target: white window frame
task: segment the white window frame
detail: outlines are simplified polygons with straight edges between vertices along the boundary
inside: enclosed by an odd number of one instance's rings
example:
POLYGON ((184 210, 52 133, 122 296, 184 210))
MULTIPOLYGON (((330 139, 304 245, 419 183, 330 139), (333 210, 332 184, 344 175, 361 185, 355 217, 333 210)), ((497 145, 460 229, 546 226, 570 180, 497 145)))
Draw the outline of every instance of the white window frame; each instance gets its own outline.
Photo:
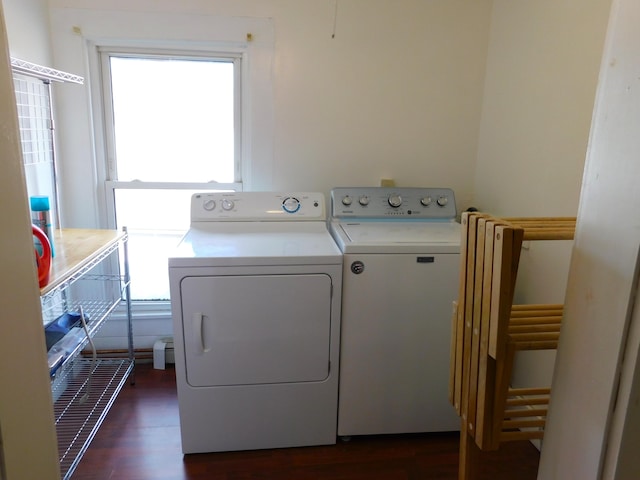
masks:
POLYGON ((243 191, 242 173, 243 169, 243 154, 246 142, 243 125, 243 100, 246 88, 243 80, 243 63, 245 54, 242 50, 232 49, 225 51, 197 51, 177 49, 158 49, 138 47, 106 46, 97 46, 101 76, 101 88, 104 125, 105 191, 106 220, 109 228, 116 228, 115 189, 156 190, 160 189, 209 190, 224 190, 243 191), (115 138, 113 128, 108 126, 114 124, 114 117, 111 85, 110 56, 138 58, 176 58, 191 60, 231 61, 234 65, 234 129, 235 133, 234 146, 234 183, 219 183, 212 179, 204 182, 152 182, 136 180, 122 181, 117 179, 115 155, 115 138))

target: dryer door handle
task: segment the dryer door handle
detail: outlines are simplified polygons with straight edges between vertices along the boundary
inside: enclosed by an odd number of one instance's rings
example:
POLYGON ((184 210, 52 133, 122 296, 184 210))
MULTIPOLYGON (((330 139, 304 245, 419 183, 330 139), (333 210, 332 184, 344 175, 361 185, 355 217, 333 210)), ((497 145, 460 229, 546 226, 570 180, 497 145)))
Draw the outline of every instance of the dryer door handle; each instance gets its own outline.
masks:
POLYGON ((204 323, 205 315, 200 312, 195 312, 193 315, 193 324, 194 340, 195 346, 199 353, 204 353, 209 352, 211 348, 207 348, 205 344, 204 333, 204 323))

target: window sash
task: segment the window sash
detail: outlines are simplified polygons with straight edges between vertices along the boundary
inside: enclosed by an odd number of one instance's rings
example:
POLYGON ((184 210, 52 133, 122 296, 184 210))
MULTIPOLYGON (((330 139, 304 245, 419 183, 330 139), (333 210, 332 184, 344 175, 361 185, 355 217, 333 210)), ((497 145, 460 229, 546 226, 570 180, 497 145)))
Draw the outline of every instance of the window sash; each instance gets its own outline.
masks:
POLYGON ((243 133, 242 101, 243 102, 242 68, 243 52, 201 52, 154 49, 97 46, 102 76, 102 93, 105 124, 105 143, 107 163, 107 180, 118 181, 115 157, 116 153, 115 142, 113 99, 111 87, 111 74, 110 61, 111 57, 120 57, 158 59, 164 59, 173 58, 183 60, 232 61, 234 68, 234 183, 242 183, 243 133))

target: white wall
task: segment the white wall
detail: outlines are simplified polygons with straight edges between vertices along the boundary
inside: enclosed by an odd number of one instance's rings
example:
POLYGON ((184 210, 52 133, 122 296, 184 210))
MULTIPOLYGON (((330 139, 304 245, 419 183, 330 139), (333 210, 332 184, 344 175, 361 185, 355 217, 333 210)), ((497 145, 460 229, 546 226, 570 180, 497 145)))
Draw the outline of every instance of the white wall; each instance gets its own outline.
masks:
POLYGON ((492 19, 476 173, 476 202, 480 208, 501 215, 533 216, 538 215, 576 215, 583 168, 600 59, 611 0, 544 0, 533 2, 515 2, 507 0, 494 0, 492 19))
POLYGON ((11 56, 41 65, 52 66, 52 53, 50 47, 50 41, 49 18, 47 6, 47 0, 2 0, 7 26, 7 34, 11 56))
MULTIPOLYGON (((500 216, 576 216, 600 61, 611 0, 545 0, 533 2, 515 2, 511 0, 494 0, 493 7, 476 171, 474 199, 476 207, 500 216)), ((571 242, 531 242, 529 250, 522 250, 515 303, 563 303, 571 253, 571 242)), ((513 385, 528 386, 551 384, 555 352, 525 352, 517 356, 513 385)))
MULTIPOLYGON (((0 476, 9 480, 59 478, 58 456, 53 419, 53 410, 39 300, 39 292, 34 262, 25 179, 21 155, 14 95, 10 72, 8 43, 4 23, 3 9, 0 7, 0 98, 2 115, 0 119, 0 150, 2 157, 0 164, 0 222, 3 227, 0 231, 0 263, 3 273, 0 277, 0 330, 0 383, 2 390, 0 397, 0 476)), ((41 13, 33 18, 32 29, 42 17, 41 2, 20 0, 27 10, 41 13)), ((22 43, 20 51, 26 55, 33 51, 33 58, 46 58, 46 53, 38 57, 39 47, 22 43)), ((7 8, 7 21, 11 23, 15 10, 7 8)))
MULTIPOLYGON (((224 17, 267 19, 273 23, 274 41, 271 68, 273 115, 263 127, 274 129, 272 163, 247 179, 259 189, 295 189, 327 192, 336 185, 378 185, 381 178, 394 178, 400 186, 453 186, 461 209, 471 202, 491 4, 491 0, 360 0, 338 1, 335 38, 331 38, 333 23, 333 2, 324 0, 221 1, 191 0, 181 2, 145 0, 131 1, 95 0, 88 9, 84 0, 51 0, 55 62, 58 67, 86 76, 87 71, 81 71, 82 37, 73 37, 73 26, 86 30, 77 13, 108 11, 110 16, 119 15, 125 25, 133 14, 147 13, 140 36, 154 36, 160 26, 165 37, 197 35, 183 19, 197 17, 199 22, 224 17)), ((91 226, 99 212, 91 206, 95 180, 87 165, 93 157, 87 124, 91 121, 86 95, 73 100, 73 107, 85 109, 84 118, 73 122, 76 128, 64 124, 66 112, 58 111, 67 136, 59 143, 63 178, 85 172, 85 187, 66 189, 64 203, 69 226, 91 226)), ((110 36, 130 35, 124 29, 101 33, 110 36)))

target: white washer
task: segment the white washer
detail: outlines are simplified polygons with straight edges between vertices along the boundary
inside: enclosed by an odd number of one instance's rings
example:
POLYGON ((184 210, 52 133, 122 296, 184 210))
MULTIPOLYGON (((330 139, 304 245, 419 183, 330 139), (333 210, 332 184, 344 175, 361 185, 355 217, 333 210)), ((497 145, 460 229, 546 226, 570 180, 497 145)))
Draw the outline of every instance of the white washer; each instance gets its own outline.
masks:
POLYGON ((452 302, 456 299, 459 279, 460 226, 456 221, 455 195, 451 189, 361 187, 357 188, 334 188, 331 193, 331 207, 330 230, 343 254, 343 285, 340 383, 338 436, 448 431, 459 430, 459 418, 448 400, 449 356, 451 336, 452 302))
POLYGON ((294 193, 246 192, 196 194, 192 197, 191 226, 169 262, 177 383, 183 453, 192 453, 330 444, 336 440, 342 260, 341 253, 327 230, 324 195, 317 193, 294 193))

